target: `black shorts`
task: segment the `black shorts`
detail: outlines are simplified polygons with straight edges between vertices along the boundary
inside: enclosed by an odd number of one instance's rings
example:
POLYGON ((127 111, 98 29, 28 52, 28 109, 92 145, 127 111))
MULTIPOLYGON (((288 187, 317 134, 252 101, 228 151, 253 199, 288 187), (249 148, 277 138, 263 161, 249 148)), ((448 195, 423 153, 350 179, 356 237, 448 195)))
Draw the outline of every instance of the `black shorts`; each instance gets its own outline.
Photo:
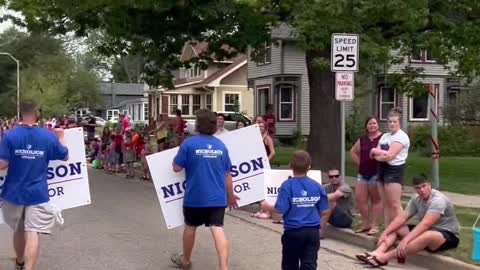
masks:
MULTIPOLYGON (((431 250, 427 247, 426 250, 433 253, 435 252, 439 252, 444 251, 449 249, 453 249, 458 247, 460 241, 458 237, 453 233, 449 231, 445 230, 437 229, 433 228, 430 230, 436 231, 442 234, 446 241, 437 249, 435 250, 431 250)), ((415 226, 410 224, 408 225, 407 225, 410 231, 412 231, 415 226)))
POLYGON ((225 207, 183 207, 184 219, 186 225, 196 227, 203 225, 207 227, 213 226, 218 227, 223 227, 224 223, 225 207))
POLYGON ((376 180, 380 183, 386 184, 393 183, 397 183, 402 185, 403 183, 405 168, 405 164, 393 166, 385 162, 379 162, 378 179, 376 180))
POLYGON ((158 145, 166 142, 166 136, 165 138, 159 139, 157 139, 157 143, 158 145))

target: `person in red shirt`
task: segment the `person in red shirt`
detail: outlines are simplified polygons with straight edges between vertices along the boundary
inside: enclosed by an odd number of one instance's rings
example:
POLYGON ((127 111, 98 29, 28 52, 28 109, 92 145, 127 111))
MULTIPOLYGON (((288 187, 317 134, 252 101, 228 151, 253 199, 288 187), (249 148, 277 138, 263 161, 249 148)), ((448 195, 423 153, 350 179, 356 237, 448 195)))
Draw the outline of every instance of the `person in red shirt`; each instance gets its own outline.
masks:
POLYGON ((267 130, 268 130, 268 134, 273 137, 275 132, 275 116, 273 112, 273 106, 272 104, 268 104, 266 110, 267 110, 266 114, 262 116, 263 120, 265 121, 267 130))
POLYGON ((186 125, 186 121, 183 119, 181 110, 177 109, 176 114, 175 130, 176 136, 176 145, 179 146, 183 141, 185 137, 184 133, 185 131, 186 125))
POLYGON ((115 133, 114 139, 115 151, 116 155, 120 158, 118 158, 119 162, 116 164, 115 165, 115 172, 117 173, 121 172, 120 171, 121 164, 123 164, 123 154, 122 150, 123 142, 123 137, 122 133, 120 129, 117 129, 115 133))
POLYGON ((128 118, 125 114, 121 114, 120 117, 120 122, 122 130, 122 132, 128 131, 130 127, 130 123, 128 118))

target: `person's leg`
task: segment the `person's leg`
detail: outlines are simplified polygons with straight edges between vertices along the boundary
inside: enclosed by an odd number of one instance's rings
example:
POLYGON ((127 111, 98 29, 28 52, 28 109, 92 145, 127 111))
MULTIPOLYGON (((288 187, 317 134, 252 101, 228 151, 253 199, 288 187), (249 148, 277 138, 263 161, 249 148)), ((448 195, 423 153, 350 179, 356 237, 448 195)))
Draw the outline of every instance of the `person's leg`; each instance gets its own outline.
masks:
POLYGON ((22 263, 24 262, 25 253, 26 241, 25 237, 25 233, 22 228, 21 232, 20 230, 18 230, 14 232, 13 241, 15 253, 17 262, 21 264, 22 263))
POLYGON ((26 239, 25 254, 24 256, 25 260, 25 270, 33 270, 36 264, 38 258, 39 250, 39 234, 40 233, 36 232, 27 231, 26 233, 25 231, 25 241, 26 239))
POLYGON ((320 247, 320 243, 319 230, 315 229, 308 228, 303 230, 305 230, 304 238, 305 243, 302 254, 300 258, 300 270, 316 270, 317 266, 318 252, 320 247))
POLYGON ((353 217, 344 210, 338 207, 335 207, 332 212, 328 221, 331 225, 337 228, 351 228, 352 223, 353 221, 353 217))
POLYGON ((378 256, 381 254, 383 254, 389 250, 395 243, 399 238, 401 239, 405 237, 410 231, 408 227, 404 226, 398 230, 394 233, 388 235, 386 241, 383 242, 379 245, 377 247, 374 251, 370 252, 369 254, 373 256, 378 256))
POLYGON ((400 214, 402 210, 401 201, 402 188, 401 184, 397 183, 386 183, 384 186, 384 192, 385 190, 384 198, 385 202, 384 200, 385 208, 389 209, 387 210, 388 216, 387 214, 388 223, 386 222, 386 226, 391 222, 392 222, 394 218, 400 214))
POLYGON ((225 234, 224 231, 223 227, 214 226, 210 226, 210 228, 214 241, 219 261, 220 270, 227 270, 228 268, 229 245, 225 234))
POLYGON ((378 229, 378 227, 380 223, 380 215, 381 217, 383 207, 380 193, 379 192, 376 182, 373 182, 368 184, 368 192, 370 200, 371 207, 370 214, 370 228, 374 229, 378 229))
POLYGON ((387 218, 388 214, 388 210, 386 206, 385 197, 385 187, 383 183, 381 182, 377 182, 376 184, 378 193, 381 201, 383 213, 383 221, 385 228, 388 227, 388 220, 387 218))
MULTIPOLYGON (((406 249, 406 253, 409 255, 415 254, 428 248, 430 250, 435 250, 439 248, 446 240, 440 232, 436 231, 427 231, 422 234, 413 240, 407 245, 406 249)), ((377 259, 381 262, 386 262, 395 257, 398 250, 394 249, 384 254, 378 254, 377 259)))
POLYGON ((196 231, 197 227, 192 226, 188 226, 186 225, 184 229, 183 236, 183 254, 182 259, 184 263, 190 263, 193 249, 195 241, 196 231))
POLYGON ((304 239, 298 234, 300 234, 298 230, 293 230, 291 231, 285 231, 281 238, 282 246, 282 263, 281 261, 282 270, 299 270, 299 262, 304 244, 303 241, 304 239))
MULTIPOLYGON (((355 198, 357 209, 360 214, 361 218, 361 224, 360 228, 361 230, 370 228, 369 207, 368 203, 369 195, 368 183, 365 181, 360 179, 360 180, 356 182, 355 191, 355 198)), ((358 177, 361 178, 361 176, 358 177)))

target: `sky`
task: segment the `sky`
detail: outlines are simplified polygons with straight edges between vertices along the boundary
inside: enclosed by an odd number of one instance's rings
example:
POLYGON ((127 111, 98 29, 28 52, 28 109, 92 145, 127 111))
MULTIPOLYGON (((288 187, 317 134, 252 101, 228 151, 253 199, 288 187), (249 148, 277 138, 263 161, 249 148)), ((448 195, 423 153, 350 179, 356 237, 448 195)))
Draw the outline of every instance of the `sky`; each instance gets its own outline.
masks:
MULTIPOLYGON (((9 21, 5 21, 7 22, 0 23, 0 33, 2 33, 7 29, 12 26, 12 23, 9 21)), ((4 13, 11 14, 15 14, 19 15, 20 14, 10 11, 9 11, 4 8, 0 8, 0 16, 6 14, 4 13)))

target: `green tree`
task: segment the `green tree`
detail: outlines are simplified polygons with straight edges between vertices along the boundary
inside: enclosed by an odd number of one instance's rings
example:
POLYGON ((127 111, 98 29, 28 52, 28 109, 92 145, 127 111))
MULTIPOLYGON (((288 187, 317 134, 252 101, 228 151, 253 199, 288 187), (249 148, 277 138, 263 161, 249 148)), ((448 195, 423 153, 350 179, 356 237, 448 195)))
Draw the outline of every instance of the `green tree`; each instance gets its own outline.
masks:
MULTIPOLYGON (((20 94, 22 99, 26 98, 38 101, 45 116, 56 116, 68 113, 86 104, 96 105, 100 102, 96 84, 97 78, 92 72, 88 71, 82 66, 77 65, 73 58, 65 52, 63 41, 46 35, 21 33, 12 28, 1 35, 1 40, 5 42, 0 47, 0 51, 9 52, 21 61, 20 78, 20 94)), ((14 115, 16 98, 16 70, 15 63, 8 58, 0 57, 0 81, 2 82, 0 90, 0 115, 14 115)))
MULTIPOLYGON (((244 51, 250 46, 257 48, 269 39, 269 30, 279 21, 287 22, 296 28, 301 46, 305 49, 310 85, 311 119, 311 132, 309 138, 308 149, 313 156, 314 167, 338 166, 340 154, 339 139, 340 135, 339 104, 334 98, 334 74, 329 71, 330 51, 330 35, 335 32, 347 32, 358 33, 361 39, 360 64, 361 72, 366 75, 376 75, 384 73, 389 66, 403 61, 416 50, 431 49, 439 63, 457 63, 451 74, 474 77, 480 69, 480 2, 475 0, 458 0, 454 1, 436 0, 274 0, 179 0, 135 1, 85 0, 72 5, 70 1, 41 1, 18 0, 9 2, 9 7, 22 13, 30 30, 48 30, 58 34, 73 31, 80 36, 94 30, 102 30, 109 35, 109 42, 100 46, 105 52, 113 54, 119 50, 134 54, 140 53, 146 57, 145 74, 146 81, 152 85, 167 84, 171 76, 167 70, 179 67, 178 56, 184 43, 191 40, 208 41, 210 45, 209 51, 199 57, 207 60, 213 51, 218 58, 244 51), (235 50, 225 50, 224 44, 235 50)), ((414 68, 407 63, 403 74, 390 76, 389 81, 399 90, 414 95, 421 90, 420 84, 414 80, 422 75, 423 70, 414 68)))

